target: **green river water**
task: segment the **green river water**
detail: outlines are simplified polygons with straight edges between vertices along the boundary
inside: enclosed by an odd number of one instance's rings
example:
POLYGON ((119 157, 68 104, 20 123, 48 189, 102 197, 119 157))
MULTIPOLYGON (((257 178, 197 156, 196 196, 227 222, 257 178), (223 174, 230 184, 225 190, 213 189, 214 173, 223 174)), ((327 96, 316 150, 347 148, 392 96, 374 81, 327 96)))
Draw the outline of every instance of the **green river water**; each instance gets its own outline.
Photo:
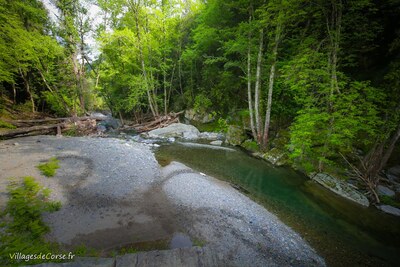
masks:
POLYGON ((164 144, 156 150, 156 156, 161 165, 165 165, 172 161, 179 161, 196 170, 240 186, 247 192, 248 196, 264 206, 279 217, 282 221, 291 227, 310 243, 314 248, 326 261, 329 266, 400 266, 400 218, 385 214, 372 207, 365 208, 339 197, 311 181, 307 177, 287 168, 278 168, 262 160, 254 158, 239 150, 230 151, 193 146, 174 143, 176 144, 164 144))

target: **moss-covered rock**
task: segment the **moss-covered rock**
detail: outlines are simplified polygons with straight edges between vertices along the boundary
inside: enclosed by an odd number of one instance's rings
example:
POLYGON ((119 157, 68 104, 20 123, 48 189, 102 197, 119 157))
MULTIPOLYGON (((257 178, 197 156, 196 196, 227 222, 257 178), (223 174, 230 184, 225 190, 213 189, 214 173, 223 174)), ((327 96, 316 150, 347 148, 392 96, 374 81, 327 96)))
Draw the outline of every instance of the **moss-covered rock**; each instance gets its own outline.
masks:
POLYGON ((241 146, 247 150, 251 151, 252 152, 257 152, 259 151, 259 147, 256 141, 255 141, 251 139, 246 139, 248 140, 245 140, 241 146))
POLYGON ((287 164, 288 162, 288 157, 285 151, 277 148, 272 148, 272 149, 265 153, 263 156, 264 159, 277 166, 281 166, 287 164))
POLYGON ((364 206, 369 206, 369 202, 367 198, 360 192, 356 190, 353 186, 328 174, 324 173, 310 173, 310 178, 333 192, 341 196, 357 203, 364 206))
POLYGON ((226 137, 226 142, 232 145, 241 145, 246 139, 246 135, 244 129, 238 126, 230 125, 227 132, 226 137))

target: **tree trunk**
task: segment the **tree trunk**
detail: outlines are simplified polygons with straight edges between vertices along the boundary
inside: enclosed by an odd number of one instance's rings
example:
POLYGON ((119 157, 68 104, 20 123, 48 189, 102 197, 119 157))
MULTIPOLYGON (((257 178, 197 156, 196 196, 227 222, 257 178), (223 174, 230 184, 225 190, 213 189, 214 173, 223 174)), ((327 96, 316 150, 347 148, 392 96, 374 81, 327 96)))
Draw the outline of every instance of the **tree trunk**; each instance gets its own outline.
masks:
MULTIPOLYGON (((250 123, 252 134, 254 139, 257 139, 257 135, 254 123, 253 107, 252 98, 252 92, 251 73, 251 30, 249 30, 248 37, 248 42, 247 61, 247 80, 248 98, 248 102, 250 117, 250 123)), ((251 28, 251 13, 249 16, 249 25, 251 28)))
POLYGON ((273 50, 272 55, 273 56, 271 66, 269 79, 268 94, 266 112, 264 128, 264 133, 263 137, 262 148, 263 150, 267 149, 268 143, 269 134, 271 110, 272 102, 273 89, 276 69, 276 66, 278 51, 279 44, 281 36, 282 26, 280 22, 279 22, 276 28, 275 38, 275 42, 273 50))
POLYGON ((16 87, 14 82, 12 83, 13 95, 13 104, 16 104, 16 87))
POLYGON ((390 140, 387 148, 383 155, 382 159, 380 163, 380 170, 382 170, 384 168, 388 161, 391 155, 396 144, 400 137, 400 125, 399 125, 397 130, 390 140))
POLYGON ((256 76, 255 89, 255 115, 256 125, 257 143, 261 145, 262 131, 261 119, 260 110, 260 95, 261 73, 261 68, 263 49, 263 44, 264 32, 262 28, 260 31, 259 46, 259 48, 257 62, 256 76))

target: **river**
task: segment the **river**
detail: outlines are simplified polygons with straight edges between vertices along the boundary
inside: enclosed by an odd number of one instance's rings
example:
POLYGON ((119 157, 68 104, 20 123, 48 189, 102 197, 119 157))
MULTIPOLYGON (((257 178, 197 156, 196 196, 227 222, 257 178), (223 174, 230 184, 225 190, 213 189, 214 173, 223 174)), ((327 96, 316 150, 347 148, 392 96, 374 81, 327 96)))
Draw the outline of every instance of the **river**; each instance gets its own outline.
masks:
POLYGON ((252 157, 239 149, 227 150, 213 149, 182 143, 162 144, 156 151, 156 157, 161 165, 165 165, 172 161, 179 161, 196 170, 237 185, 250 197, 274 213, 285 223, 295 230, 314 247, 320 255, 324 257, 329 266, 398 266, 398 255, 400 255, 400 218, 385 214, 372 207, 365 208, 340 197, 316 184, 303 175, 288 168, 276 167, 264 161, 252 157))

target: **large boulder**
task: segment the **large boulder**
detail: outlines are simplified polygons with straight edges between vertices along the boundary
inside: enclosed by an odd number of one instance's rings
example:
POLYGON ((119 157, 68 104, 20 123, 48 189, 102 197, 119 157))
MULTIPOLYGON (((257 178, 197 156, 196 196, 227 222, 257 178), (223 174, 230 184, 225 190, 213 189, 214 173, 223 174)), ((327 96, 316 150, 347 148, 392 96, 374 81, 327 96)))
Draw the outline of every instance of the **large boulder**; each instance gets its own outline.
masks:
POLYGON ((244 129, 243 129, 240 127, 232 125, 230 125, 227 132, 226 137, 226 141, 228 144, 235 145, 241 145, 246 139, 246 135, 244 129))
POLYGON ((367 198, 360 192, 347 183, 343 181, 324 173, 311 173, 310 178, 320 184, 326 188, 339 195, 352 201, 364 206, 369 206, 369 202, 367 198))
POLYGON ((400 165, 397 165, 392 167, 387 170, 386 175, 391 182, 395 182, 400 183, 400 165))
POLYGON ((166 127, 153 130, 148 133, 149 138, 182 138, 190 140, 198 139, 200 135, 200 134, 199 130, 195 127, 194 126, 180 123, 174 123, 166 127))
POLYGON ((389 205, 381 205, 377 206, 377 208, 383 211, 383 212, 391 214, 396 216, 400 216, 400 209, 389 205))
POLYGON ((385 186, 379 185, 377 187, 377 193, 380 195, 386 196, 393 197, 395 196, 395 192, 389 188, 385 186))
POLYGON ((277 166, 281 166, 286 164, 288 159, 288 157, 286 153, 284 151, 277 148, 273 148, 267 152, 262 156, 264 159, 277 166))

